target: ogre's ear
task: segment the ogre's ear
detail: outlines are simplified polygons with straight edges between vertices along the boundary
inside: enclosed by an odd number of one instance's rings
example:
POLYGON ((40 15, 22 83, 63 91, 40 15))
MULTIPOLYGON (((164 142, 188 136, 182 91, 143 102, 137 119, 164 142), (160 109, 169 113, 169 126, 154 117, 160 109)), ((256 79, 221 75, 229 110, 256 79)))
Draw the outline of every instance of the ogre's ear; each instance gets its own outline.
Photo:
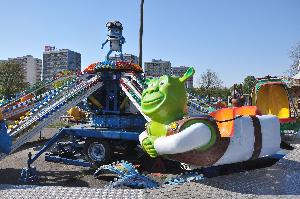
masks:
POLYGON ((194 68, 193 67, 189 67, 189 68, 181 78, 180 76, 179 80, 182 82, 184 82, 191 77, 192 77, 195 72, 194 68))
POLYGON ((146 77, 145 82, 147 85, 150 83, 151 79, 147 78, 146 77))

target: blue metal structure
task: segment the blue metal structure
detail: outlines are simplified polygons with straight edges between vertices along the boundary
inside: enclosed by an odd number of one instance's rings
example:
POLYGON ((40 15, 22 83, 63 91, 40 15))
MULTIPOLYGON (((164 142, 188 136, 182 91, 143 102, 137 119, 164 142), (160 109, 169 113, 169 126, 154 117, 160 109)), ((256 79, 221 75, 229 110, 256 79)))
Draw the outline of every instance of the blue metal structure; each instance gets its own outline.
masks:
POLYGON ((104 85, 105 101, 103 105, 104 106, 103 113, 116 113, 116 114, 120 113, 120 110, 118 105, 119 101, 119 97, 121 89, 120 88, 119 83, 121 76, 121 72, 113 71, 103 71, 102 76, 103 81, 104 85))
MULTIPOLYGON (((27 164, 28 166, 22 170, 21 181, 28 182, 38 179, 36 169, 32 165, 36 159, 40 157, 44 153, 51 148, 56 147, 49 153, 45 153, 45 160, 48 161, 86 167, 90 167, 111 162, 110 158, 115 149, 125 144, 124 149, 128 143, 130 143, 136 146, 138 143, 138 136, 144 129, 146 121, 141 114, 121 113, 120 108, 121 103, 126 96, 121 94, 122 91, 120 87, 121 72, 114 70, 103 70, 101 73, 101 78, 103 86, 97 90, 92 96, 101 103, 103 109, 99 110, 99 107, 91 106, 89 110, 93 111, 92 112, 89 123, 77 125, 70 128, 63 128, 50 139, 38 153, 33 156, 29 153, 29 158, 27 164), (66 137, 70 138, 68 142, 65 141, 66 137)), ((86 108, 86 106, 82 106, 81 107, 86 108)))
POLYGON ((144 118, 143 118, 138 115, 94 115, 91 119, 91 126, 94 127, 101 128, 128 129, 132 129, 140 131, 142 131, 146 122, 144 118))
POLYGON ((140 174, 139 173, 137 169, 131 163, 122 160, 122 161, 113 163, 108 165, 104 165, 99 168, 94 174, 95 178, 102 174, 107 172, 110 173, 117 174, 119 178, 115 178, 113 183, 112 181, 109 186, 111 187, 115 187, 123 185, 141 188, 157 188, 159 184, 152 179, 144 175, 140 174))
POLYGON ((204 179, 205 179, 203 175, 197 172, 186 172, 186 173, 178 175, 174 177, 169 178, 171 179, 166 179, 165 182, 166 185, 178 185, 183 184, 189 182, 199 182, 204 179))
POLYGON ((0 120, 0 151, 1 151, 7 154, 11 151, 12 141, 11 137, 7 134, 7 129, 4 121, 2 120, 0 120))
POLYGON ((45 144, 43 148, 38 153, 33 156, 29 153, 28 166, 22 170, 22 181, 29 181, 36 180, 36 169, 32 165, 37 158, 49 149, 53 148, 51 153, 47 153, 45 156, 46 161, 56 162, 86 167, 105 164, 111 162, 111 157, 115 150, 121 148, 128 150, 132 150, 133 148, 128 149, 128 147, 136 146, 138 143, 138 136, 144 129, 146 121, 140 113, 126 113, 120 110, 120 107, 127 97, 123 92, 120 85, 121 79, 123 75, 120 70, 115 69, 109 68, 102 68, 98 74, 101 80, 102 86, 92 94, 93 98, 102 106, 93 106, 93 104, 87 100, 82 104, 81 108, 86 109, 91 113, 89 122, 86 124, 77 125, 71 128, 63 128, 45 144), (64 142, 66 138, 70 138, 68 142, 64 142))
MULTIPOLYGON (((24 182, 35 180, 38 178, 33 175, 37 175, 35 167, 30 166, 34 163, 35 159, 36 160, 44 153, 54 145, 56 144, 60 150, 55 153, 45 153, 45 160, 50 162, 54 162, 61 163, 78 166, 89 167, 94 166, 94 163, 89 161, 85 159, 82 150, 83 146, 78 143, 81 141, 85 141, 92 138, 97 140, 98 139, 110 140, 120 141, 118 140, 138 142, 138 136, 140 132, 129 131, 121 130, 102 129, 94 128, 88 128, 81 126, 82 127, 69 128, 65 128, 61 129, 44 145, 40 151, 33 156, 29 153, 29 158, 27 162, 27 168, 23 168, 21 178, 24 182), (73 138, 63 146, 57 141, 66 136, 73 138), (69 153, 69 157, 62 157, 65 146, 69 153), (79 151, 80 157, 78 160, 78 156, 76 156, 79 151)), ((112 145, 108 147, 114 147, 112 145)))
POLYGON ((122 129, 117 130, 105 129, 106 130, 101 129, 85 128, 65 128, 61 131, 66 134, 72 136, 91 138, 113 139, 119 139, 131 141, 136 141, 138 140, 138 136, 140 132, 124 131, 120 130, 122 129))
MULTIPOLYGON (((160 184, 147 176, 140 174, 133 164, 130 163, 122 160, 108 165, 104 165, 98 168, 94 174, 94 176, 98 178, 99 177, 103 174, 106 173, 112 173, 117 175, 118 177, 113 180, 115 181, 110 182, 110 187, 127 186, 141 188, 159 188, 160 184)), ((168 185, 178 185, 183 184, 189 182, 199 182, 204 179, 205 179, 203 175, 203 174, 196 172, 185 172, 185 173, 169 178, 168 178, 161 184, 168 185)))

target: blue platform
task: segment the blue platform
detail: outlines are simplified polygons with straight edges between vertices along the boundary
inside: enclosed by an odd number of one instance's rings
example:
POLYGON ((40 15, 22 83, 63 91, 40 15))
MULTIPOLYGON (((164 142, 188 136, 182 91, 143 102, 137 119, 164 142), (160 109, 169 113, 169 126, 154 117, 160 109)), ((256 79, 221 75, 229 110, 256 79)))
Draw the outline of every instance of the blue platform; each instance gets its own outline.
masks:
POLYGON ((114 130, 106 128, 95 128, 88 126, 75 126, 71 128, 66 128, 62 129, 64 133, 70 135, 80 137, 90 137, 95 138, 114 139, 120 139, 125 140, 138 141, 139 134, 142 132, 131 131, 121 130, 122 129, 114 130))

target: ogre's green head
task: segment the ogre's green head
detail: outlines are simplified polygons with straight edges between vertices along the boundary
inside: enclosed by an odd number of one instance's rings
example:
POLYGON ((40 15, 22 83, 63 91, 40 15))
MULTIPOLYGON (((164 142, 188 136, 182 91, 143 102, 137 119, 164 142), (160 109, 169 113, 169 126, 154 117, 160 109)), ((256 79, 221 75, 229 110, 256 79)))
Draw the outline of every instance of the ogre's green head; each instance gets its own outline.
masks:
POLYGON ((194 68, 189 68, 183 77, 163 76, 159 78, 155 78, 150 80, 148 78, 146 81, 148 88, 143 91, 141 105, 142 111, 154 121, 161 123, 167 124, 182 117, 186 113, 187 109, 187 96, 185 86, 185 81, 195 73, 194 68))

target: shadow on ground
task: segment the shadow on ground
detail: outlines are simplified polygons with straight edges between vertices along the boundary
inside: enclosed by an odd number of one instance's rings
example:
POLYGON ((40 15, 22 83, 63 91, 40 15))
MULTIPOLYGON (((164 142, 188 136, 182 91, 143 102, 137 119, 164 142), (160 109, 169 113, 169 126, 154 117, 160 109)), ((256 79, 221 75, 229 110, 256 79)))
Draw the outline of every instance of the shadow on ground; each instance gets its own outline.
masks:
POLYGON ((0 170, 0 184, 4 184, 25 185, 40 185, 44 186, 49 185, 61 186, 80 187, 89 187, 89 185, 86 181, 82 180, 86 174, 85 172, 81 171, 44 171, 38 172, 39 176, 39 180, 37 182, 29 183, 24 183, 19 180, 21 171, 21 169, 6 168, 8 169, 4 169, 0 170))
POLYGON ((279 163, 271 167, 250 171, 235 173, 228 175, 211 178, 204 180, 199 183, 209 186, 214 187, 225 190, 244 194, 267 195, 300 195, 300 162, 284 159, 282 159, 279 163))

